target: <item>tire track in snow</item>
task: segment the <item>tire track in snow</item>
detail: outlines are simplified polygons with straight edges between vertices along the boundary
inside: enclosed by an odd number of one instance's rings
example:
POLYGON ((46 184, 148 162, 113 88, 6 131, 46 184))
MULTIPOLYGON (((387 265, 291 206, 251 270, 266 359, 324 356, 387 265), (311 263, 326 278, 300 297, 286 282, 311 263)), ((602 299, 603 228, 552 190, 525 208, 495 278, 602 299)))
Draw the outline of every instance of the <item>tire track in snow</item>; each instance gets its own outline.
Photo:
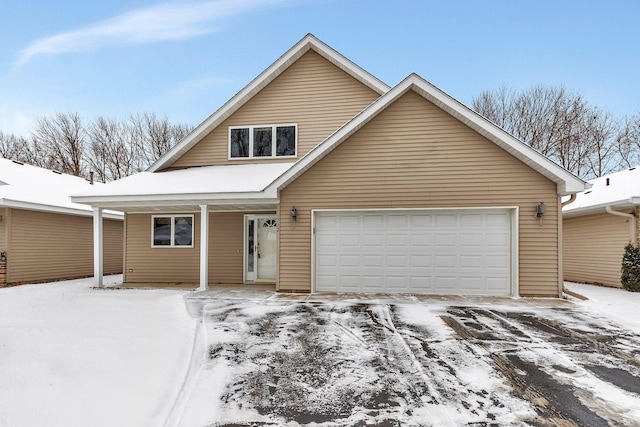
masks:
MULTIPOLYGON (((638 366, 632 355, 614 348, 616 341, 611 335, 591 333, 566 327, 556 320, 533 313, 490 310, 460 307, 448 311, 452 316, 457 317, 459 321, 450 316, 443 317, 446 323, 468 342, 486 349, 502 372, 514 385, 519 392, 535 404, 542 417, 551 416, 553 426, 560 422, 572 422, 578 425, 631 425, 629 420, 598 395, 603 387, 611 387, 610 383, 629 391, 635 391, 632 377, 615 372, 606 371, 597 375, 589 365, 593 361, 607 362, 616 365, 621 363, 629 368, 638 366), (604 378, 601 387, 576 387, 574 383, 590 384, 599 383, 603 376, 618 374, 619 381, 604 378), (556 361, 545 366, 544 360, 556 361)), ((563 315, 572 313, 564 309, 563 315)))

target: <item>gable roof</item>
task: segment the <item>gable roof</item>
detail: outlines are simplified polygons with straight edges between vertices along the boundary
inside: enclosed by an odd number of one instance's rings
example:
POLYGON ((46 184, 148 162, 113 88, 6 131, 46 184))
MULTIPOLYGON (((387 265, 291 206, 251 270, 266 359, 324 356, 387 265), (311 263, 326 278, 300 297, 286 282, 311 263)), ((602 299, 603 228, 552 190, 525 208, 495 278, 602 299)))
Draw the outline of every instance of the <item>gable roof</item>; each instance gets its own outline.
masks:
POLYGON ((640 168, 630 168, 594 179, 589 181, 591 188, 583 192, 577 194, 575 201, 567 205, 563 209, 563 216, 566 217, 578 216, 605 212, 605 207, 609 206, 618 210, 632 208, 640 205, 640 168))
MULTIPOLYGON (((104 184, 98 183, 93 185, 83 178, 13 161, 8 159, 0 158, 0 207, 34 210, 56 213, 87 216, 93 215, 92 207, 72 202, 69 196, 76 192, 93 189, 104 184)), ((123 215, 118 212, 105 212, 105 217, 115 219, 122 219, 123 215)))
POLYGON ((482 135, 550 180, 556 183, 558 195, 567 195, 585 190, 585 182, 482 116, 475 112, 419 76, 413 73, 378 99, 299 160, 296 164, 264 190, 282 189, 291 182, 383 111, 399 98, 411 89, 469 127, 482 135))
POLYGON ((383 95, 390 87, 321 41, 311 34, 307 35, 235 95, 214 113, 198 126, 194 130, 146 170, 150 172, 156 172, 168 167, 178 159, 220 124, 243 106, 248 101, 311 49, 351 76, 376 92, 383 95))

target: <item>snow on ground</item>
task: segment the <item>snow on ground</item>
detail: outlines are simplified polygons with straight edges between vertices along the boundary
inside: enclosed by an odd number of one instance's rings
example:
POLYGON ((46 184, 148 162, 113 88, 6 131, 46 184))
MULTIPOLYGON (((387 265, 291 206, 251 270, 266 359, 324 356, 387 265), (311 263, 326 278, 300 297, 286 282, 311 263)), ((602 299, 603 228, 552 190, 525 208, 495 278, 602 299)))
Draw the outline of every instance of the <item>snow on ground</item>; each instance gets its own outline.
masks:
MULTIPOLYGON (((117 290, 92 288, 92 278, 46 284, 29 285, 0 289, 0 427, 41 426, 144 426, 163 425, 183 382, 191 355, 196 322, 185 311, 183 296, 186 291, 168 290, 117 290)), ((121 276, 105 277, 107 284, 121 283, 121 276)))
POLYGON ((588 298, 588 300, 582 301, 578 299, 573 300, 576 304, 588 310, 603 314, 623 326, 640 335, 640 292, 631 292, 621 289, 569 282, 565 282, 565 287, 570 290, 588 298))
MULTIPOLYGON (((181 290, 93 289, 91 279, 0 289, 0 426, 201 426, 256 422, 266 425, 337 425, 364 423, 419 425, 499 424, 510 425, 534 424, 547 409, 537 402, 570 402, 575 416, 598 423, 606 418, 624 425, 640 420, 637 355, 640 351, 640 295, 621 290, 568 283, 567 288, 591 299, 566 301, 538 299, 442 299, 393 296, 387 299, 300 297, 234 291, 226 297, 215 295, 205 299, 181 290), (545 400, 524 398, 532 390, 556 390, 545 400), (192 296, 198 309, 189 317, 183 296, 192 296), (469 337, 460 336, 459 328, 465 329, 469 337)), ((107 278, 108 285, 119 284, 121 276, 107 278)))

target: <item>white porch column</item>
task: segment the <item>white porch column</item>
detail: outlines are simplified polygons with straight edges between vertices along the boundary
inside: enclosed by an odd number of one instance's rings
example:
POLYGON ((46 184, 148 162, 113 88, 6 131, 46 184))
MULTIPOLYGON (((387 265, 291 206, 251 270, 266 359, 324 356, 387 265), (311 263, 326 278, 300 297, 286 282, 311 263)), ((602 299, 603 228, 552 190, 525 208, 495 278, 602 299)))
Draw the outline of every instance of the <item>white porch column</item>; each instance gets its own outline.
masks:
POLYGON ((104 287, 103 280, 103 223, 102 208, 97 207, 93 207, 93 233, 94 255, 94 283, 96 287, 104 287))
POLYGON ((208 289, 208 258, 209 236, 209 224, 208 205, 200 205, 201 210, 200 239, 200 279, 199 290, 204 290, 208 289))

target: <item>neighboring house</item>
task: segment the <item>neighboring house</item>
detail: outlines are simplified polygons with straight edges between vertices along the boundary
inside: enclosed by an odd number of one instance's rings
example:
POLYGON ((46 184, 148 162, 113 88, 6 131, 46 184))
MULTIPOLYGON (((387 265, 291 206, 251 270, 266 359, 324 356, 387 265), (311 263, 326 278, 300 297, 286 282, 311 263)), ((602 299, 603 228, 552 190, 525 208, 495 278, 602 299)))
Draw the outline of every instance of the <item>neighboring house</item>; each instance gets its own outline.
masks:
POLYGON ((638 245, 637 219, 640 212, 640 169, 631 168, 589 181, 592 187, 577 195, 574 201, 566 205, 563 209, 563 268, 565 280, 571 281, 600 284, 617 287, 621 287, 621 265, 625 247, 629 242, 638 245))
POLYGON ((584 182, 413 73, 392 89, 311 35, 306 36, 154 164, 147 171, 74 196, 72 200, 97 207, 95 218, 100 219, 100 209, 125 210, 126 249, 124 279, 126 283, 184 282, 207 288, 209 284, 275 283, 277 290, 312 292, 402 292, 435 294, 557 296, 561 293, 559 197, 584 190, 584 182), (547 208, 542 219, 534 215, 540 202, 547 208))
MULTIPOLYGON (((104 184, 91 185, 86 179, 0 158, 0 285, 49 281, 70 278, 90 276, 94 273, 92 208, 71 202, 70 194, 95 188, 104 184)), ((122 271, 123 249, 123 214, 118 212, 105 212, 104 273, 118 273, 122 271)))

